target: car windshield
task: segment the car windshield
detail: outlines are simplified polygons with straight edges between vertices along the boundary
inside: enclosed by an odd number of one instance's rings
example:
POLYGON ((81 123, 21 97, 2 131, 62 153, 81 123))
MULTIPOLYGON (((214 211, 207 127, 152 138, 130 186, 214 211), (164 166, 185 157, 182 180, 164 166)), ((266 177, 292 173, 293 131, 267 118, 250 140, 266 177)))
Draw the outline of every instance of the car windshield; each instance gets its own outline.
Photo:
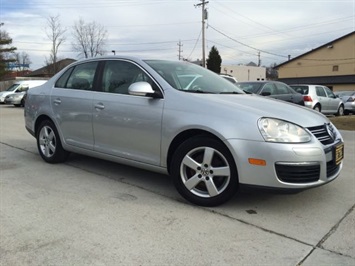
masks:
POLYGON ((15 84, 11 85, 7 90, 6 88, 6 91, 11 92, 11 91, 15 91, 15 89, 19 86, 21 85, 19 84, 15 84))
POLYGON ((223 93, 244 94, 244 92, 228 81, 217 74, 200 66, 187 62, 166 61, 160 60, 146 60, 145 62, 150 66, 175 89, 187 92, 206 93, 223 93))
POLYGON ((253 93, 257 93, 264 84, 265 83, 253 82, 249 82, 245 83, 236 83, 236 86, 242 90, 248 92, 253 93))

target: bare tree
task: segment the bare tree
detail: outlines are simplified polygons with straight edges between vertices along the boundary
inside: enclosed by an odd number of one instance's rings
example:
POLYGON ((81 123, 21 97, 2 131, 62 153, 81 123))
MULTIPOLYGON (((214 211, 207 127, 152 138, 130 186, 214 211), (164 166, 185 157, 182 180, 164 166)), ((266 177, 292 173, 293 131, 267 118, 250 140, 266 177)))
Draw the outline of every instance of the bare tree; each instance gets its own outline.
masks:
POLYGON ((105 42, 107 38, 107 32, 103 26, 99 24, 94 21, 89 23, 85 23, 81 18, 79 21, 76 21, 73 27, 73 33, 74 37, 73 48, 76 52, 78 52, 86 58, 93 57, 104 54, 104 48, 105 42))
POLYGON ((29 56, 26 52, 23 52, 19 53, 15 53, 16 63, 20 66, 18 67, 20 71, 23 71, 29 68, 29 65, 32 63, 29 56))
POLYGON ((57 71, 58 54, 59 46, 63 43, 64 43, 66 39, 65 36, 66 29, 62 27, 61 23, 60 22, 60 17, 61 16, 58 15, 54 16, 49 16, 47 19, 47 27, 45 31, 47 36, 51 42, 52 45, 49 59, 46 59, 46 65, 53 65, 53 70, 52 68, 53 73, 51 74, 55 74, 57 71))

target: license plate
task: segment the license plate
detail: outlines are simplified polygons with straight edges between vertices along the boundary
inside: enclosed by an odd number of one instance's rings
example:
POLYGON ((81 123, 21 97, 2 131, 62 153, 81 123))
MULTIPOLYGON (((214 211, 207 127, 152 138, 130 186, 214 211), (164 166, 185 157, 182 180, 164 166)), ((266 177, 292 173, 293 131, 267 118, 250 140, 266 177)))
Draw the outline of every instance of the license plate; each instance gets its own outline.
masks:
POLYGON ((336 146, 335 149, 335 163, 336 165, 340 164, 344 156, 344 145, 343 143, 341 144, 336 146))

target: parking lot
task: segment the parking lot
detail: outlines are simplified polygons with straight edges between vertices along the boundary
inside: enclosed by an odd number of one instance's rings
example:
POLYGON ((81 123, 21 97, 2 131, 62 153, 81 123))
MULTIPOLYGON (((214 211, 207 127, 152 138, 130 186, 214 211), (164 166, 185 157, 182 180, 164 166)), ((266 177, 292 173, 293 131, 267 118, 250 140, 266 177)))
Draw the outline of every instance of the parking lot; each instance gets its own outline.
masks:
POLYGON ((73 154, 65 164, 50 165, 43 161, 37 151, 35 139, 24 128, 23 109, 1 104, 0 109, 0 265, 355 265, 355 131, 341 131, 345 141, 345 158, 343 171, 339 177, 330 184, 296 194, 279 194, 256 191, 243 192, 224 205, 214 208, 205 208, 191 205, 182 199, 175 190, 169 177, 113 163, 73 154))

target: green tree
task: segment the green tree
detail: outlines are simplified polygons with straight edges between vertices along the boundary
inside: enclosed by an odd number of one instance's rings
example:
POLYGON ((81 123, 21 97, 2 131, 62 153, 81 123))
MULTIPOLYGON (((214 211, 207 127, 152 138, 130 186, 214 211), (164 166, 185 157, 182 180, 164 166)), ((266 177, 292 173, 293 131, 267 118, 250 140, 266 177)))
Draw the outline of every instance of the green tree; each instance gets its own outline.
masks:
POLYGON ((9 35, 6 31, 1 29, 1 27, 5 24, 1 23, 0 24, 0 80, 2 80, 4 76, 8 71, 8 63, 13 62, 17 61, 16 60, 13 56, 14 51, 18 48, 11 46, 12 42, 12 40, 9 36, 9 35))
POLYGON ((212 46, 211 50, 210 50, 208 59, 207 60, 207 68, 212 71, 218 74, 220 73, 222 60, 220 55, 216 47, 214 46, 212 46))

